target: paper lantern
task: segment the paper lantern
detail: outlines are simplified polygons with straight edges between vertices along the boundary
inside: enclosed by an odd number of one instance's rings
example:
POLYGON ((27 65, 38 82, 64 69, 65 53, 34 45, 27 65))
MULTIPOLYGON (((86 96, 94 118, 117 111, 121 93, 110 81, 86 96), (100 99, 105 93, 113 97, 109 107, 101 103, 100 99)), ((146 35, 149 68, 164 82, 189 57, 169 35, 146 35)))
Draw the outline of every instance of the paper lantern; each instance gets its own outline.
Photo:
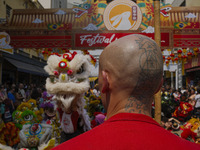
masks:
POLYGON ((170 56, 173 60, 175 55, 174 53, 171 53, 170 56))
POLYGON ((47 51, 42 51, 42 55, 43 54, 45 61, 47 59, 48 53, 47 51))
POLYGON ((178 63, 178 59, 177 57, 173 60, 177 63, 178 63))
POLYGON ((64 48, 62 48, 62 53, 69 53, 70 51, 68 49, 64 48))
POLYGON ((188 59, 192 59, 192 55, 194 55, 190 52, 187 53, 188 59))
POLYGON ((167 60, 170 61, 171 59, 171 57, 168 57, 167 60))
POLYGON ((186 54, 187 50, 188 49, 184 48, 182 49, 184 54, 186 54))
POLYGON ((188 56, 184 55, 181 57, 183 58, 183 62, 186 62, 187 61, 187 57, 188 56))
POLYGON ((175 61, 175 60, 173 57, 172 60, 171 58, 173 65, 175 61))
POLYGON ((193 48, 194 54, 196 57, 198 55, 199 49, 197 48, 193 48))
POLYGON ((178 53, 178 57, 181 58, 182 52, 182 50, 180 49, 176 52, 178 53))
POLYGON ((163 56, 163 64, 165 61, 165 56, 163 56))
POLYGON ((167 68, 169 65, 169 61, 167 59, 166 64, 167 68))
POLYGON ((53 51, 52 48, 48 48, 47 51, 49 56, 50 56, 52 51, 53 51))

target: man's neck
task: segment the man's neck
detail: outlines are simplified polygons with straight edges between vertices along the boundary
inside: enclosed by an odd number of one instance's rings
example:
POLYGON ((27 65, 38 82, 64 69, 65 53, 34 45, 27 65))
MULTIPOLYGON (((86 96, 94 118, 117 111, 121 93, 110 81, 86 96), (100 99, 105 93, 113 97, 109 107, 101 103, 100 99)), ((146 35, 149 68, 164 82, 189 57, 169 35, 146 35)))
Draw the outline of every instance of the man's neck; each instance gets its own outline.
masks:
POLYGON ((107 119, 108 119, 113 116, 119 113, 132 113, 143 114, 151 117, 152 99, 150 98, 144 98, 140 97, 140 99, 133 96, 130 96, 128 97, 124 95, 125 96, 119 96, 115 95, 110 97, 111 98, 110 103, 107 110, 107 119), (113 101, 112 99, 113 97, 113 101))

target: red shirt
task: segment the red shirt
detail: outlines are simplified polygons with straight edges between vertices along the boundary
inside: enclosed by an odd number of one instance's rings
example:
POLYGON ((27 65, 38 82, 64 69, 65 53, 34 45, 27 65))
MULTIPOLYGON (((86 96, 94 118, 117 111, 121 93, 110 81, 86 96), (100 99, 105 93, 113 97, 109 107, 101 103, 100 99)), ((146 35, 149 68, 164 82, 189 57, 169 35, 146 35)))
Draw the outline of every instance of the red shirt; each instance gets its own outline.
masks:
POLYGON ((190 142, 175 135, 169 132, 163 128, 155 121, 150 117, 141 114, 125 113, 121 113, 112 117, 106 121, 102 124, 76 137, 57 146, 52 150, 59 150, 63 149, 72 150, 176 150, 178 149, 183 150, 200 150, 200 145, 190 142))

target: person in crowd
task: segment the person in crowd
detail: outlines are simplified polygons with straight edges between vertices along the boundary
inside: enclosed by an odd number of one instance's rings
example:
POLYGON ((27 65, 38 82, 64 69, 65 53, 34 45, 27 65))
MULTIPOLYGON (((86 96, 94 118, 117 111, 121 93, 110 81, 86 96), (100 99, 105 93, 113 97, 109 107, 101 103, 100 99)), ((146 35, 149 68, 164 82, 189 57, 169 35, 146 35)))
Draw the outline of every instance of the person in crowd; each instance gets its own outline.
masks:
POLYGON ((195 111, 194 109, 195 114, 199 116, 200 118, 200 87, 197 87, 197 93, 195 97, 195 111))
POLYGON ((175 90, 174 94, 173 92, 174 99, 177 103, 178 102, 180 101, 181 93, 179 90, 175 90))
POLYGON ((0 101, 3 101, 7 99, 7 94, 5 90, 3 85, 0 85, 0 101))
POLYGON ((26 99, 29 100, 31 96, 32 90, 30 85, 28 85, 26 91, 26 99))
POLYGON ((52 150, 59 150, 63 149, 74 150, 80 149, 89 150, 100 150, 104 149, 113 150, 122 150, 126 149, 133 150, 156 150, 179 149, 183 150, 190 149, 196 150, 200 148, 200 146, 180 138, 175 135, 170 133, 159 125, 156 121, 151 118, 151 110, 154 94, 157 93, 162 85, 163 66, 163 62, 161 50, 153 40, 145 36, 136 34, 131 34, 114 41, 105 48, 100 56, 99 65, 99 77, 98 79, 102 102, 107 112, 106 121, 100 125, 89 131, 59 145, 52 150))
POLYGON ((22 102, 25 102, 26 100, 26 94, 24 89, 24 85, 21 83, 20 82, 18 89, 18 91, 16 93, 16 98, 19 104, 22 102))
POLYGON ((15 88, 12 88, 8 89, 8 99, 12 100, 13 106, 14 104, 13 109, 17 108, 17 102, 15 98, 15 88))

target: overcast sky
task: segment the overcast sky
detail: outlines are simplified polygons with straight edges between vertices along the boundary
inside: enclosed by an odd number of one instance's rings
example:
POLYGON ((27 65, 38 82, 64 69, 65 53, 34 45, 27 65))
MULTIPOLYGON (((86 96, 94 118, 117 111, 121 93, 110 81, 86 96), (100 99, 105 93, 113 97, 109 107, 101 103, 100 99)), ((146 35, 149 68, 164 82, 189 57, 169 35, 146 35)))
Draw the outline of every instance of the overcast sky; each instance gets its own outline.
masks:
POLYGON ((50 8, 51 7, 50 2, 51 4, 51 0, 38 0, 41 4, 41 6, 42 4, 44 8, 50 8))

